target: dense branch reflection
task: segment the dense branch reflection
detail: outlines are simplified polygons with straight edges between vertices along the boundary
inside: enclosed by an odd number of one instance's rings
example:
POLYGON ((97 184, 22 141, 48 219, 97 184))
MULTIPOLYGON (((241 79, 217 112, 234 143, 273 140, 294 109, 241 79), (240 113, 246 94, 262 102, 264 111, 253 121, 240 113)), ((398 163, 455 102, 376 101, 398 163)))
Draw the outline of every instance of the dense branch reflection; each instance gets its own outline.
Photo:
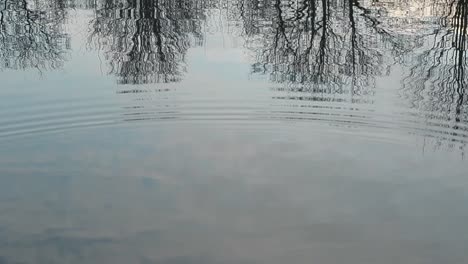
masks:
POLYGON ((386 73, 387 68, 390 64, 386 58, 386 50, 395 51, 404 47, 393 38, 391 33, 382 28, 372 10, 366 7, 356 0, 342 0, 334 1, 326 0, 316 1, 304 0, 295 2, 276 0, 265 0, 263 1, 245 1, 240 6, 240 13, 243 20, 246 34, 250 37, 250 47, 255 50, 257 63, 253 67, 255 72, 268 73, 274 82, 286 84, 287 89, 297 91, 324 92, 332 94, 369 95, 373 93, 374 77, 386 73))
POLYGON ((121 84, 134 84, 160 82, 172 82, 179 81, 185 70, 185 56, 190 46, 201 42, 202 37, 200 21, 203 17, 202 1, 192 0, 131 0, 121 1, 103 0, 98 3, 96 11, 96 17, 92 22, 92 34, 91 39, 98 43, 98 46, 106 51, 106 55, 111 67, 110 72, 118 76, 121 84))
MULTIPOLYGON (((200 67, 204 75, 193 76, 180 86, 199 86, 195 83, 201 79, 209 89, 213 86, 230 89, 226 82, 244 73, 245 66, 250 67, 253 73, 270 77, 270 82, 261 82, 272 90, 251 90, 239 95, 244 99, 266 91, 266 97, 283 100, 267 104, 268 117, 337 121, 358 125, 369 124, 376 120, 387 125, 386 121, 377 119, 373 111, 385 109, 404 114, 395 118, 414 125, 414 129, 436 136, 456 137, 461 141, 468 139, 467 88, 467 56, 468 0, 417 0, 411 1, 341 0, 52 0, 0 0, 0 69, 54 69, 62 67, 71 44, 70 34, 77 49, 71 55, 81 56, 80 46, 88 44, 102 52, 86 51, 88 55, 104 54, 108 71, 121 84, 171 83, 181 81, 188 70, 187 57, 191 48, 207 44, 205 54, 199 50, 193 50, 193 67, 200 67), (320 111, 304 111, 304 107, 316 107, 316 101, 320 101, 320 111), (225 44, 231 36, 236 50, 229 50, 225 44), (83 22, 84 27, 70 23, 67 16, 73 16, 73 22, 83 22), (401 92, 403 96, 391 99, 385 96, 401 92), (370 103, 358 107, 347 103, 370 103), (211 79, 213 73, 226 75, 211 79), (250 55, 250 61, 243 60, 250 55), (90 30, 84 34, 83 28, 90 30), (410 109, 405 106, 410 101, 410 109), (383 83, 388 80, 393 84, 383 83)), ((170 91, 174 86, 156 88, 124 86, 118 93, 138 93, 152 91, 170 91)), ((82 73, 75 63, 69 70, 78 76, 95 76, 97 69, 92 67, 82 73)), ((84 57, 75 61, 81 65, 101 63, 100 58, 84 57)), ((222 105, 220 98, 233 96, 227 90, 212 100, 222 105)), ((109 78, 98 76, 95 83, 109 78)), ((206 97, 214 95, 210 90, 206 97)))
POLYGON ((467 96, 466 92, 467 78, 466 72, 467 64, 467 56, 466 52, 467 46, 468 12, 468 2, 463 0, 452 0, 449 4, 444 7, 445 16, 442 19, 442 27, 434 32, 427 41, 428 44, 418 51, 415 55, 413 65, 410 69, 409 76, 404 79, 404 87, 405 95, 412 98, 413 107, 429 112, 433 115, 437 115, 445 120, 459 122, 468 120, 467 115, 467 96))
POLYGON ((46 1, 39 0, 35 1, 21 0, 0 0, 0 68, 15 69, 37 68, 38 69, 56 68, 61 67, 65 59, 68 41, 68 37, 63 29, 63 24, 66 17, 66 13, 67 1, 62 0, 46 1))

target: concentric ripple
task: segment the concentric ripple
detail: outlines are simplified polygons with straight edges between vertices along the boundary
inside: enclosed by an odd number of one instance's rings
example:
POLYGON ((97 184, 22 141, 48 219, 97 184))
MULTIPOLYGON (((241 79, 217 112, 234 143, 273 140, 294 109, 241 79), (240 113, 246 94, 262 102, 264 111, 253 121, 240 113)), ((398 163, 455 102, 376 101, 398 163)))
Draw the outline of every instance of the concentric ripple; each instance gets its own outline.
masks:
POLYGON ((94 1, 66 1, 60 5, 50 0, 42 0, 30 5, 9 4, 1 6, 3 32, 0 50, 2 86, 0 90, 0 140, 17 136, 103 126, 127 125, 136 126, 143 123, 206 121, 214 124, 232 122, 238 125, 261 126, 266 123, 279 123, 286 128, 301 123, 354 135, 383 135, 396 141, 406 137, 429 139, 436 145, 465 147, 468 135, 465 44, 467 39, 463 35, 465 4, 456 2, 452 9, 442 6, 431 6, 430 16, 418 9, 411 9, 408 25, 402 24, 398 10, 406 7, 343 1, 333 2, 323 1, 312 6, 306 1, 210 1, 184 0, 179 5, 171 1, 94 1))

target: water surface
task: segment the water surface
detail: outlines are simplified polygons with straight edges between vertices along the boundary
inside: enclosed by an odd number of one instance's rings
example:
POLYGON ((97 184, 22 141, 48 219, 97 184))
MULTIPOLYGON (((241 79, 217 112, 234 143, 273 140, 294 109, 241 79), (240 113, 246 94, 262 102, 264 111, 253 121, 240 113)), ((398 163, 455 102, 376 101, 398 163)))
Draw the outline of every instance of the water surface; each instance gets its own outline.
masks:
POLYGON ((463 1, 383 1, 182 0, 0 0, 0 233, 0 263, 160 263, 164 264, 257 263, 468 263, 468 186, 465 150, 468 135, 467 56, 468 4, 463 1))

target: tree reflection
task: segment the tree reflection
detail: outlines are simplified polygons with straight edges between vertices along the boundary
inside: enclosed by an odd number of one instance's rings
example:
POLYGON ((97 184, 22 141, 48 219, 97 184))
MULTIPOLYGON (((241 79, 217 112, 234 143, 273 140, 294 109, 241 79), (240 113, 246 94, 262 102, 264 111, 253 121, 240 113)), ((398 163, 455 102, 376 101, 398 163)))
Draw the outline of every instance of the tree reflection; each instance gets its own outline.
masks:
POLYGON ((169 82, 179 81, 185 69, 184 62, 187 51, 191 45, 201 42, 202 37, 200 21, 203 17, 202 1, 192 0, 129 0, 123 1, 102 0, 97 4, 96 17, 92 22, 92 31, 91 40, 106 52, 106 57, 110 65, 110 73, 119 76, 119 83, 130 84, 169 82))
POLYGON ((358 0, 302 0, 298 1, 266 0, 258 0, 253 3, 240 5, 240 12, 245 28, 245 32, 249 37, 249 44, 256 52, 257 63, 253 66, 254 72, 268 73, 273 81, 289 85, 287 89, 298 91, 324 92, 334 94, 368 95, 373 93, 374 77, 381 74, 385 73, 389 64, 385 60, 386 50, 394 51, 398 49, 403 49, 403 45, 381 26, 372 9, 364 6, 358 0))
POLYGON ((28 68, 47 69, 61 67, 65 59, 68 40, 68 36, 63 32, 63 24, 65 20, 66 14, 65 10, 67 2, 63 0, 45 1, 38 0, 34 1, 22 0, 0 0, 0 68, 15 69, 24 69, 28 68))
POLYGON ((446 7, 446 15, 441 21, 441 28, 433 33, 432 38, 424 48, 416 55, 408 76, 404 81, 404 90, 407 96, 412 98, 413 107, 421 109, 448 121, 452 120, 457 123, 461 121, 468 121, 466 101, 467 97, 466 93, 467 77, 466 73, 467 61, 466 51, 467 47, 468 9, 468 2, 464 0, 451 0, 450 4, 446 7))

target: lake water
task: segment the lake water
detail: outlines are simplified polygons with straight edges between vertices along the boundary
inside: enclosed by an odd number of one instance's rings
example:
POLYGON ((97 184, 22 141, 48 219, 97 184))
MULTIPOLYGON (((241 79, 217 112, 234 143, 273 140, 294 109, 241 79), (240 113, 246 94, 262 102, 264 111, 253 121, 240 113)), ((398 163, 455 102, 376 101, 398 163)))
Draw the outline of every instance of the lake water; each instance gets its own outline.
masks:
POLYGON ((468 138, 467 52, 468 4, 464 1, 282 0, 0 0, 0 264, 130 263, 151 264, 251 264, 255 263, 386 264, 468 264, 468 165, 465 154, 468 138))

